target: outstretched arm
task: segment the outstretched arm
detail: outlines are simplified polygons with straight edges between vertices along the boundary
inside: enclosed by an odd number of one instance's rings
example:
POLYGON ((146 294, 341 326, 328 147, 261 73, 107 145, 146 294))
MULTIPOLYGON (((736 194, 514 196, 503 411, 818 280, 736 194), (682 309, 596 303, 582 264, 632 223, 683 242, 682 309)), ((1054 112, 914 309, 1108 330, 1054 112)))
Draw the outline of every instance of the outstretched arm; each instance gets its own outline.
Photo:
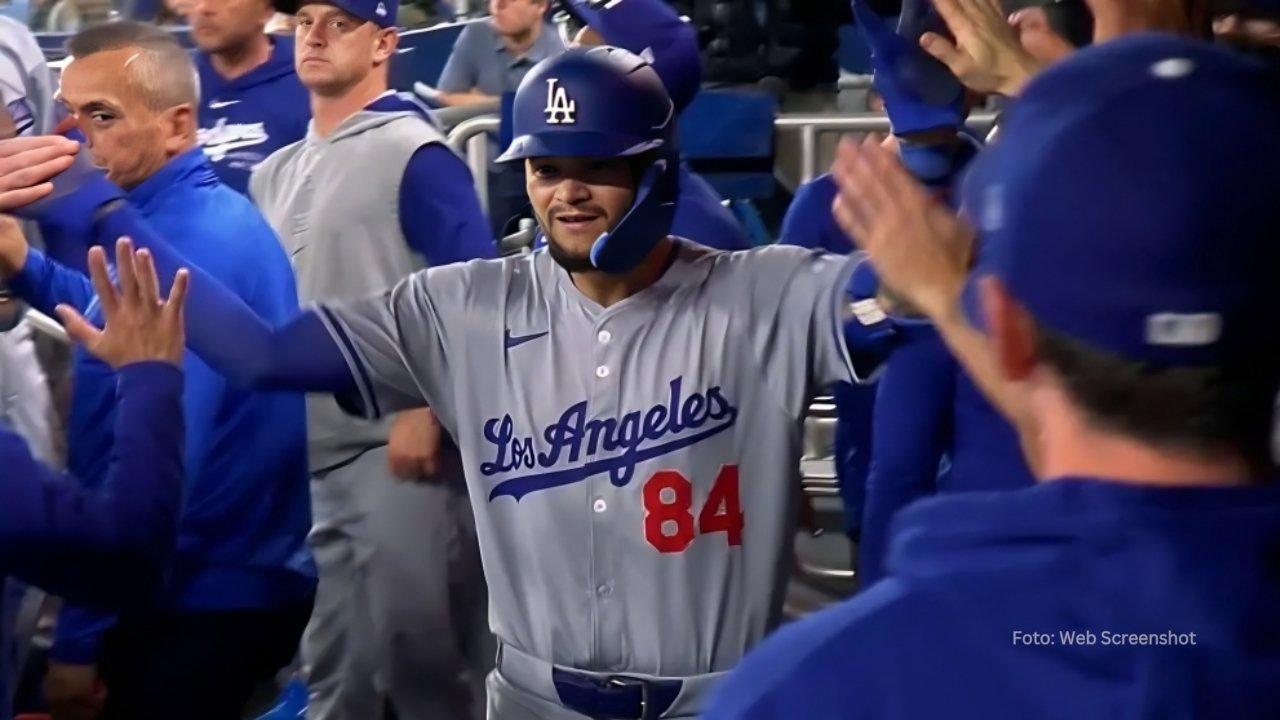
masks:
POLYGON ((0 429, 0 462, 6 469, 0 505, 0 565, 8 573, 76 603, 115 607, 144 597, 158 585, 176 537, 182 492, 184 427, 181 406, 182 372, 167 363, 151 362, 124 367, 119 374, 119 405, 115 433, 117 438, 107 484, 111 492, 87 492, 75 478, 53 471, 35 459, 24 441, 12 432, 0 429))
POLYGON ((119 203, 101 217, 95 228, 95 243, 110 246, 118 237, 130 237, 137 247, 151 251, 162 284, 171 283, 178 268, 188 268, 191 274, 190 297, 186 313, 187 345, 207 363, 237 384, 265 389, 307 392, 324 392, 347 396, 356 396, 356 385, 340 348, 317 314, 321 309, 307 310, 280 327, 273 327, 263 320, 236 295, 198 267, 189 263, 128 204, 119 203))
POLYGON ((44 314, 53 316, 57 304, 68 304, 84 312, 94 296, 89 280, 83 273, 52 260, 40 251, 30 247, 24 232, 18 222, 7 216, 0 216, 0 276, 14 294, 44 314))
POLYGON ((572 11, 590 28, 598 33, 605 43, 647 57, 662 81, 672 99, 677 114, 687 107, 699 90, 702 82, 702 68, 696 32, 692 25, 682 20, 666 2, 657 0, 572 0, 572 11))
POLYGON ((69 305, 57 308, 70 336, 118 372, 118 412, 106 493, 89 492, 73 479, 47 470, 33 458, 27 446, 12 433, 0 432, 0 461, 6 469, 0 505, 0 568, 75 600, 106 604, 145 596, 161 581, 167 560, 176 543, 184 475, 184 427, 181 403, 183 350, 182 311, 188 285, 186 273, 179 273, 168 298, 163 301, 148 257, 135 259, 124 242, 116 252, 120 291, 113 287, 101 249, 90 253, 90 270, 107 326, 99 330, 69 305))

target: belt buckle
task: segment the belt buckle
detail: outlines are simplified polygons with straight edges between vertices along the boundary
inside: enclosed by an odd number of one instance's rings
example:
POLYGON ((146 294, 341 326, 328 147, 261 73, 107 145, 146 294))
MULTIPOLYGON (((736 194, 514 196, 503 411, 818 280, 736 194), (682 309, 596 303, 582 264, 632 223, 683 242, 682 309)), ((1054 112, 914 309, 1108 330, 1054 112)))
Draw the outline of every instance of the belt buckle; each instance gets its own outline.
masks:
POLYGON ((639 686, 641 691, 640 713, 637 720, 648 720, 649 700, 649 686, 648 682, 640 678, 617 675, 606 677, 605 682, 606 687, 621 688, 639 686))

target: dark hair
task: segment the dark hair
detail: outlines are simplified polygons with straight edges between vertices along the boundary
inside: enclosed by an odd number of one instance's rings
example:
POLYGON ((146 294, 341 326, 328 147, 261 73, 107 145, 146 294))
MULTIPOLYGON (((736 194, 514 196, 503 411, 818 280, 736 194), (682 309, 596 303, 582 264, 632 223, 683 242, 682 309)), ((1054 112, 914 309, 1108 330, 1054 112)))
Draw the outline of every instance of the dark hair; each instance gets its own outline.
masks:
POLYGON ((1067 393, 1097 427, 1106 429, 1157 448, 1204 457, 1229 456, 1245 459, 1257 477, 1265 477, 1275 468, 1271 452, 1272 422, 1280 383, 1274 364, 1265 362, 1262 351, 1253 367, 1178 367, 1130 360, 1042 327, 1037 327, 1037 356, 1060 377, 1067 393))

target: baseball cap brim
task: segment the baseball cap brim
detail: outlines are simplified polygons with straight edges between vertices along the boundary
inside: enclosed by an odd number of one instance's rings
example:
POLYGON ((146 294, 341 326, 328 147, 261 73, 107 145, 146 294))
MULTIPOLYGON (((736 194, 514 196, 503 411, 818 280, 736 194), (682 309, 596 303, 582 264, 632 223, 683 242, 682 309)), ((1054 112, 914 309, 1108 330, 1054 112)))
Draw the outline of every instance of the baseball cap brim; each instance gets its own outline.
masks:
POLYGON ((526 135, 515 138, 508 149, 497 158, 495 162, 507 162, 536 157, 625 157, 638 155, 664 145, 661 139, 642 139, 626 135, 589 132, 558 131, 526 135))

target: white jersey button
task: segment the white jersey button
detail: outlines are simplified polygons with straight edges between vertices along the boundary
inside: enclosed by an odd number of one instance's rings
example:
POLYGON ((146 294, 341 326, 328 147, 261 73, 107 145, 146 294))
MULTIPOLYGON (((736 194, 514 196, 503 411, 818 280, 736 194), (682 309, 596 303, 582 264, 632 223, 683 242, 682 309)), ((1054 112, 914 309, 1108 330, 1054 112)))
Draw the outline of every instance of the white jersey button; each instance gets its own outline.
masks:
POLYGON ((594 512, 598 513, 602 513, 606 511, 607 507, 606 501, 601 498, 597 498, 593 504, 593 508, 594 512))
POLYGON ((601 365, 596 368, 596 376, 599 378, 607 378, 610 372, 608 366, 601 365))
POLYGON ((609 585, 605 584, 601 584, 596 588, 597 594, 601 597, 607 597, 611 595, 612 589, 609 585))
POLYGON ((597 334, 597 339, 600 344, 606 344, 610 342, 612 337, 610 332, 606 330, 602 330, 597 334))

